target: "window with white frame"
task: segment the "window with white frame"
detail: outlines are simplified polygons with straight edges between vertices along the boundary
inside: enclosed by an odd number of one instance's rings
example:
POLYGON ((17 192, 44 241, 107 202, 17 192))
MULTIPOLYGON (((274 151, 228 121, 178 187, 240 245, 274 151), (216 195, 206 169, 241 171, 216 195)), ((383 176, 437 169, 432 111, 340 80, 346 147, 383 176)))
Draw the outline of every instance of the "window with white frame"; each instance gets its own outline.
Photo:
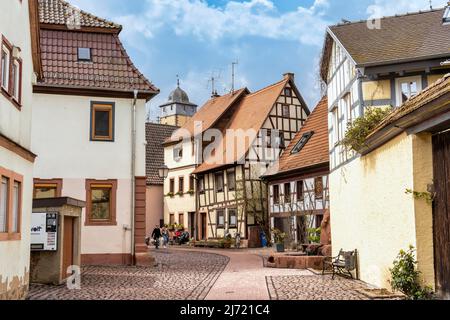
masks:
POLYGON ((11 91, 12 96, 18 103, 20 100, 20 83, 21 65, 19 61, 15 59, 12 65, 12 70, 11 75, 12 77, 11 82, 12 86, 11 91))
POLYGON ((401 106, 404 103, 411 98, 417 95, 422 89, 422 80, 420 76, 412 77, 400 78, 396 80, 397 104, 397 107, 401 106))
POLYGON ((346 113, 346 119, 347 123, 352 123, 353 119, 352 114, 352 97, 350 92, 349 92, 347 93, 346 93, 342 99, 343 99, 343 102, 346 113))
POLYGON ((5 91, 9 92, 9 86, 10 80, 9 76, 10 74, 10 66, 11 52, 3 43, 1 53, 1 86, 5 91))

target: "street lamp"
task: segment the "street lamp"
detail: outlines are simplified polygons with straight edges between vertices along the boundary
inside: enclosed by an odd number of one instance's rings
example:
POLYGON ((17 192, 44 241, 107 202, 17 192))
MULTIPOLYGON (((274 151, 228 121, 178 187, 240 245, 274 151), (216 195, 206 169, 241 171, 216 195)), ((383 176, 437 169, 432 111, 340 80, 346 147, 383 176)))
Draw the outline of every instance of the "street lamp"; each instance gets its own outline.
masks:
POLYGON ((158 172, 159 176, 161 179, 165 179, 167 178, 169 173, 169 169, 166 165, 162 165, 162 166, 158 168, 158 172))

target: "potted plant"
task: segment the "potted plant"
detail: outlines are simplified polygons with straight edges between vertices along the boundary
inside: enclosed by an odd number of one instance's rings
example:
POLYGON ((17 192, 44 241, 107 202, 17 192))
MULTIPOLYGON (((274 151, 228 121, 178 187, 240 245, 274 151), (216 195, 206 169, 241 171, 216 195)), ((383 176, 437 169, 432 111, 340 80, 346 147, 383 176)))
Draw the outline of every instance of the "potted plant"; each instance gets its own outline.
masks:
POLYGON ((309 228, 308 230, 307 228, 308 236, 308 240, 313 244, 319 244, 321 240, 321 228, 309 228))
POLYGON ((288 234, 284 233, 278 229, 272 229, 273 236, 277 252, 283 252, 285 251, 284 240, 286 239, 287 235, 288 234))

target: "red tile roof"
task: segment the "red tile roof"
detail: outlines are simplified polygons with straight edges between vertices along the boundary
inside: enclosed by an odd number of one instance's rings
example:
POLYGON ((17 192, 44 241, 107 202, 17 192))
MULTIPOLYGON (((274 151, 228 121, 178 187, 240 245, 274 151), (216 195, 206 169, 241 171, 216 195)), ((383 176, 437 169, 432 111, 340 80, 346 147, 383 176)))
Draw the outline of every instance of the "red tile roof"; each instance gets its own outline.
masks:
POLYGON ((147 185, 163 185, 165 180, 159 177, 159 169, 164 163, 164 150, 163 143, 165 139, 171 136, 171 135, 178 127, 167 125, 152 123, 146 123, 146 138, 147 142, 146 149, 146 169, 147 185))
POLYGON ((323 97, 314 110, 310 115, 302 128, 296 135, 290 144, 281 156, 277 164, 267 170, 264 176, 271 176, 283 173, 309 168, 316 165, 325 164, 329 163, 329 148, 328 125, 328 104, 327 97, 323 97), (304 135, 304 134, 311 132, 315 132, 310 139, 302 149, 298 153, 292 154, 291 152, 304 135))
POLYGON ((112 29, 122 29, 121 25, 115 23, 98 17, 84 11, 78 9, 69 3, 63 0, 39 0, 39 14, 40 22, 44 24, 62 25, 75 24, 79 23, 79 27, 94 27, 112 29))
POLYGON ((118 32, 101 32, 102 27, 105 31, 114 27, 111 24, 93 16, 83 12, 88 18, 81 20, 84 25, 94 25, 98 27, 95 32, 84 32, 80 30, 66 30, 54 29, 49 23, 56 25, 62 24, 63 18, 61 14, 64 7, 70 5, 61 0, 41 0, 40 5, 41 19, 40 41, 43 78, 36 86, 43 87, 97 90, 119 92, 131 92, 138 89, 141 95, 149 98, 160 92, 134 65, 123 46, 119 38, 118 32), (91 48, 92 62, 84 62, 78 61, 78 48, 91 48))

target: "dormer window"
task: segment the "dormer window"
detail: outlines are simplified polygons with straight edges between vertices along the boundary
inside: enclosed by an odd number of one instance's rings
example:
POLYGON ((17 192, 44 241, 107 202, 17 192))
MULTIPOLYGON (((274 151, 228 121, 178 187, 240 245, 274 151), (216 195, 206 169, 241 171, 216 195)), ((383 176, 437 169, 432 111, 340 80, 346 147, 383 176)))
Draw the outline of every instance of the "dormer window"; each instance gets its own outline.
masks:
POLYGON ((79 49, 78 47, 78 61, 87 62, 93 61, 92 60, 91 53, 91 49, 89 48, 84 48, 80 47, 79 49))
POLYGON ((175 161, 180 161, 183 157, 183 147, 181 143, 180 145, 176 146, 173 150, 173 156, 175 161))
POLYGON ((303 135, 302 137, 292 150, 291 153, 292 154, 296 154, 300 152, 311 138, 313 136, 314 132, 308 132, 304 134, 303 135))

